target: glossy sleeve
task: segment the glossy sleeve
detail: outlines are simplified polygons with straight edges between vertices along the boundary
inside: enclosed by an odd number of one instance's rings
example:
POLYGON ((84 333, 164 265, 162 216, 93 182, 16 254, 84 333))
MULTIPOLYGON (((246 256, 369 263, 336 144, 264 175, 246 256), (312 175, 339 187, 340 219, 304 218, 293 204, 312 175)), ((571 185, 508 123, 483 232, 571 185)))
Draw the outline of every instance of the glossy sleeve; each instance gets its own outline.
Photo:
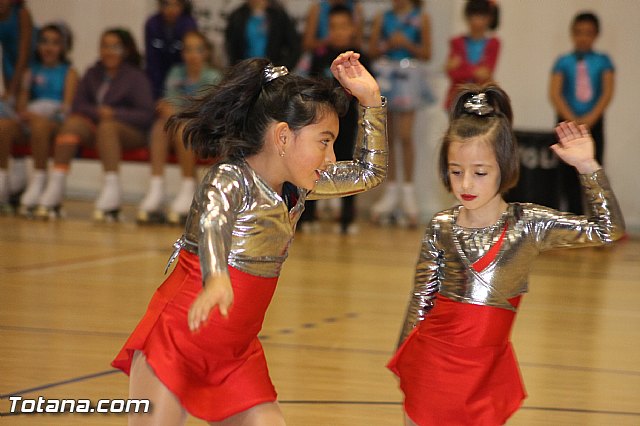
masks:
POLYGON ((561 247, 574 247, 588 245, 599 245, 608 244, 622 237, 625 231, 625 223, 615 195, 602 168, 593 173, 579 175, 583 191, 583 199, 586 206, 584 216, 557 212, 547 208, 540 216, 540 220, 532 223, 535 228, 531 234, 536 236, 538 246, 541 251, 561 247))
POLYGON ((210 171, 199 186, 195 198, 195 202, 201 205, 202 213, 199 220, 199 230, 198 251, 203 281, 213 274, 228 274, 227 265, 235 219, 239 211, 243 208, 245 201, 246 188, 242 174, 237 166, 226 164, 221 164, 210 171))
POLYGON ((425 234, 416 267, 414 282, 414 286, 411 292, 408 307, 398 343, 398 348, 411 332, 425 317, 433 307, 436 295, 440 287, 440 268, 444 258, 443 252, 437 249, 436 238, 431 226, 425 234))
POLYGON ((318 199, 357 194, 373 188, 383 182, 386 177, 388 157, 386 121, 387 116, 386 101, 385 98, 381 107, 358 107, 358 130, 353 160, 347 161, 340 161, 332 165, 325 171, 321 173, 321 177, 313 191, 308 195, 307 199, 318 199))

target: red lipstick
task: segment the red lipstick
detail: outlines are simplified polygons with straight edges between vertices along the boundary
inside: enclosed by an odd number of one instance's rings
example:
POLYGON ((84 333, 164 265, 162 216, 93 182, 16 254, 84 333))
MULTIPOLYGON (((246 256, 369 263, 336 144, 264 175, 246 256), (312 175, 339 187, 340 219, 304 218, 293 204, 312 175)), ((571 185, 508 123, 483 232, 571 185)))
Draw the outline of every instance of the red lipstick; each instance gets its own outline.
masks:
POLYGON ((477 196, 469 194, 461 194, 461 198, 466 201, 471 201, 478 197, 477 196))

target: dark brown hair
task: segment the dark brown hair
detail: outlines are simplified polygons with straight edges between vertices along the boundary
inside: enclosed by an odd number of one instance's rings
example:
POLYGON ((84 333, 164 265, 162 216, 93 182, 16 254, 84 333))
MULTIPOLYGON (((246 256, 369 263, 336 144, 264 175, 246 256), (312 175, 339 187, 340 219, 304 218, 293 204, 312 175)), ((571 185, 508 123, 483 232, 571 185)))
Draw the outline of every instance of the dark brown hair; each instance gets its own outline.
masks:
POLYGON ((474 15, 484 15, 490 17, 489 30, 496 30, 499 25, 499 9, 495 1, 485 0, 468 0, 464 10, 464 15, 467 19, 474 15))
POLYGON ((449 149, 452 141, 463 142, 480 137, 492 144, 500 171, 500 179, 499 192, 504 193, 516 185, 519 177, 519 157, 517 144, 512 125, 513 117, 509 97, 501 88, 494 84, 484 86, 472 85, 461 86, 450 112, 450 124, 442 142, 439 155, 439 175, 447 191, 452 191, 449 175, 449 149), (493 112, 485 115, 480 115, 468 111, 464 105, 472 96, 483 92, 487 98, 488 104, 493 108, 493 112))
POLYGON ((266 81, 264 75, 264 70, 270 61, 262 58, 254 58, 242 61, 227 70, 222 80, 200 97, 191 99, 189 106, 177 114, 171 117, 167 124, 167 128, 171 133, 179 130, 184 123, 183 135, 186 146, 191 148, 201 157, 236 160, 246 158, 259 152, 264 144, 264 135, 267 128, 272 122, 286 122, 294 132, 318 121, 325 113, 333 111, 340 117, 346 112, 349 102, 343 88, 335 85, 327 79, 312 80, 291 73, 266 81))
POLYGON ((108 35, 113 35, 117 37, 122 45, 125 52, 123 59, 126 62, 138 68, 141 66, 142 58, 137 47, 135 40, 128 29, 120 27, 106 29, 102 34, 101 39, 108 35))
POLYGON ((594 27, 598 35, 600 31, 600 25, 598 17, 594 13, 590 12, 581 12, 576 15, 573 20, 571 26, 572 30, 578 23, 585 22, 591 23, 594 27))

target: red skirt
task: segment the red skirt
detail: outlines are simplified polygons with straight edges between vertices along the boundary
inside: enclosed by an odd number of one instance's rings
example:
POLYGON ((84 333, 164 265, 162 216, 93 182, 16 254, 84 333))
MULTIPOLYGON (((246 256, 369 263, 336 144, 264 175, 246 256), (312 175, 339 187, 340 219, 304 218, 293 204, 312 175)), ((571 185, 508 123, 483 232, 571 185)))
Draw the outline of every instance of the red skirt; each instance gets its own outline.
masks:
POLYGON ((266 311, 275 290, 277 279, 257 277, 229 267, 230 276, 234 293, 234 301, 227 318, 223 318, 215 308, 207 322, 195 334, 188 329, 187 312, 202 288, 202 281, 198 256, 182 250, 174 271, 156 291, 145 314, 111 365, 129 374, 134 353, 137 349, 144 353, 147 362, 160 380, 175 395, 190 414, 208 421, 219 421, 262 403, 275 401, 277 397, 275 389, 270 379, 263 350, 257 336, 261 329, 266 311))
MULTIPOLYGON (((513 349, 509 337, 515 313, 505 309, 455 302, 438 294, 434 308, 407 338, 387 366, 400 378, 400 386, 405 395, 404 408, 408 416, 420 426, 435 425, 454 426, 458 425, 489 426, 502 425, 518 409, 526 395, 513 349)), ((519 301, 519 297, 512 301, 516 306, 519 301)))

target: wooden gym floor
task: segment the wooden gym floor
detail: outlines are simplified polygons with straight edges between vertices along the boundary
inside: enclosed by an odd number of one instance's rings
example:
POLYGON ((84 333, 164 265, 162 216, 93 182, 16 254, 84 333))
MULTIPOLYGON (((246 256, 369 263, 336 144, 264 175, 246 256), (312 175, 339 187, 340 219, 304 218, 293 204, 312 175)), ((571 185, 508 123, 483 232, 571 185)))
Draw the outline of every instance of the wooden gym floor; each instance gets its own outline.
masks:
MULTIPOLYGON (((127 399, 127 377, 108 365, 144 311, 155 288, 162 282, 165 263, 181 229, 161 226, 139 227, 132 222, 133 206, 126 211, 129 221, 103 226, 90 222, 90 203, 69 202, 67 219, 56 222, 41 222, 0 216, 0 409, 2 425, 126 425, 125 416, 96 414, 8 416, 10 394, 30 398, 127 399)), ((326 223, 327 232, 297 235, 261 335, 287 424, 307 426, 401 425, 401 396, 393 376, 384 366, 392 353, 406 305, 422 231, 393 228, 379 228, 361 222, 358 235, 344 236, 333 234, 326 223)), ((512 336, 529 396, 508 425, 640 425, 640 238, 627 238, 612 248, 557 251, 539 257, 531 276, 530 293, 524 298, 512 336)), ((205 424, 190 417, 188 425, 205 424)))

